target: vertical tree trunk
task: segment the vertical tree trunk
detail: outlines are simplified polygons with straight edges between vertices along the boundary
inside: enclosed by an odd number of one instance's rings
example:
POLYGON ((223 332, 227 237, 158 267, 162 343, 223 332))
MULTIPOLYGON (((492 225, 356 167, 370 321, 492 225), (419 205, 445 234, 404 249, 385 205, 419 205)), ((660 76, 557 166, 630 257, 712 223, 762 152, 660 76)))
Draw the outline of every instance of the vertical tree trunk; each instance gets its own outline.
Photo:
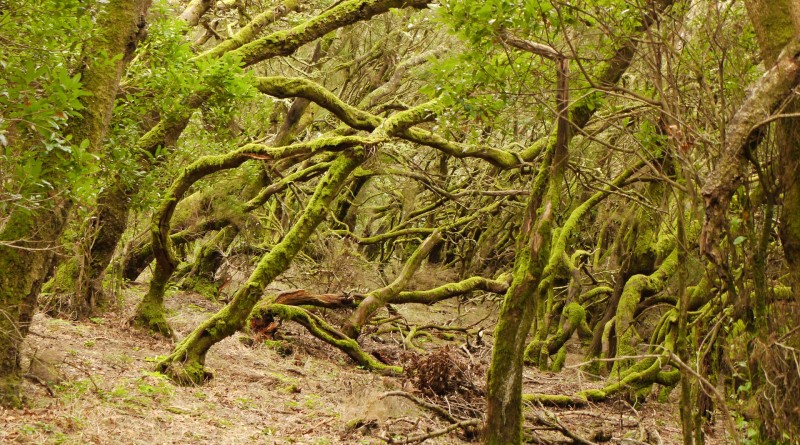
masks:
POLYGON ((549 261, 554 213, 560 200, 561 187, 568 158, 568 146, 570 138, 568 115, 568 62, 565 58, 556 60, 558 73, 556 107, 557 113, 557 137, 554 146, 548 151, 553 163, 544 161, 533 183, 519 237, 512 284, 507 292, 495 331, 495 343, 488 375, 487 396, 487 419, 484 431, 485 445, 518 445, 522 443, 522 374, 524 351, 535 314, 542 311, 544 293, 537 292, 544 271, 549 261))
MULTIPOLYGON (((25 240, 18 248, 0 244, 0 352, 0 404, 8 406, 20 405, 19 387, 21 375, 19 367, 19 351, 35 308, 39 291, 53 260, 53 250, 65 226, 71 203, 64 192, 71 189, 70 181, 60 174, 59 161, 55 154, 42 153, 42 163, 55 173, 48 179, 54 188, 30 191, 33 193, 51 197, 50 202, 38 209, 15 209, 0 235, 0 240, 8 241, 25 240)), ((111 0, 98 16, 99 33, 86 46, 90 52, 86 54, 87 66, 82 74, 83 88, 91 95, 84 97, 82 115, 70 125, 69 130, 75 142, 89 141, 89 151, 99 152, 109 122, 117 88, 124 66, 126 56, 132 54, 144 25, 144 17, 151 0, 111 0), (116 63, 108 63, 116 58, 116 63)))
POLYGON ((0 235, 0 241, 15 241, 25 239, 25 243, 17 243, 12 248, 0 243, 0 406, 17 407, 21 405, 22 399, 20 388, 22 373, 20 366, 20 348, 26 335, 36 307, 37 298, 43 281, 47 274, 53 259, 53 250, 26 250, 53 246, 60 235, 65 223, 69 206, 53 203, 54 208, 50 208, 46 218, 36 218, 33 214, 19 211, 13 213, 7 222, 6 227, 0 235))

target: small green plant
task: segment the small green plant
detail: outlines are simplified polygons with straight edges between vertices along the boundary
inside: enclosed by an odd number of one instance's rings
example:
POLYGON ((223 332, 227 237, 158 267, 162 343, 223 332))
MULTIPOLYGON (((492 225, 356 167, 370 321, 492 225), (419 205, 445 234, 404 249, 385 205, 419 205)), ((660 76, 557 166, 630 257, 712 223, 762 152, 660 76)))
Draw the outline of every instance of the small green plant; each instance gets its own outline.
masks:
POLYGON ((168 377, 160 373, 144 371, 137 387, 139 393, 144 396, 155 399, 165 397, 170 397, 174 394, 174 389, 169 381, 168 377))
POLYGON ((244 397, 240 397, 242 398, 237 398, 234 402, 238 408, 245 410, 248 410, 253 409, 257 406, 256 402, 251 399, 244 397))
POLYGON ((108 393, 109 397, 122 398, 127 398, 131 395, 128 389, 124 387, 120 387, 118 386, 108 393))
POLYGON ((18 428, 19 431, 25 434, 31 435, 37 432, 37 428, 35 425, 29 424, 24 424, 18 428))
POLYGON ((306 408, 311 409, 315 409, 321 406, 322 406, 322 404, 321 397, 317 395, 311 395, 307 396, 303 402, 303 404, 306 408))
POLYGON ((85 394, 88 390, 91 384, 91 382, 87 379, 79 379, 81 380, 69 381, 55 386, 55 390, 59 393, 61 398, 66 401, 76 400, 85 394))
POLYGON ((113 354, 109 356, 109 360, 117 364, 121 365, 125 365, 130 364, 134 362, 134 358, 124 352, 120 352, 122 353, 113 354))

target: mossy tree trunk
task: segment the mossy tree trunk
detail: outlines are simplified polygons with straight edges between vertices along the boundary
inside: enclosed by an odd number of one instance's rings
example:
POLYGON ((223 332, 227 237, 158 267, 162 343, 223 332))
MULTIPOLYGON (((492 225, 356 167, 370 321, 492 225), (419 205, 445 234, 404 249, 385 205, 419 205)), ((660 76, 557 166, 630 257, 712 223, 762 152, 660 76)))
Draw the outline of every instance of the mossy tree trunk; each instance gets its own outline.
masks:
POLYGON ((521 232, 519 236, 512 283, 506 294, 494 335, 495 341, 488 375, 487 414, 484 436, 486 445, 505 445, 520 444, 522 440, 522 379, 523 355, 528 333, 531 327, 536 309, 543 302, 533 299, 549 255, 553 209, 553 203, 545 196, 548 168, 542 168, 534 181, 528 201, 521 232))
POLYGON ((568 147, 570 136, 568 113, 569 90, 568 85, 569 62, 564 58, 555 59, 558 74, 556 103, 557 117, 557 135, 555 143, 547 152, 531 188, 517 244, 512 283, 506 295, 494 333, 495 341, 488 375, 487 394, 487 418, 484 430, 485 445, 517 445, 522 443, 522 374, 524 351, 535 314, 539 313, 544 303, 538 289, 550 256, 554 214, 559 204, 564 173, 568 160, 568 147))
MULTIPOLYGON (((0 234, 0 240, 11 242, 0 246, 0 341, 0 405, 17 406, 21 403, 20 388, 21 371, 19 367, 20 348, 35 310, 38 294, 54 259, 53 250, 67 222, 71 202, 64 192, 70 190, 72 186, 60 167, 60 160, 55 152, 41 153, 42 167, 54 173, 47 178, 53 188, 38 185, 29 193, 49 197, 49 202, 37 209, 16 208, 11 214, 0 234), (18 240, 25 240, 23 244, 13 245, 18 240)), ((67 130, 77 143, 88 141, 88 151, 99 152, 107 130, 118 84, 125 65, 126 57, 132 54, 144 25, 144 17, 151 0, 112 0, 102 9, 98 18, 99 33, 85 46, 89 52, 85 55, 87 64, 82 74, 83 89, 91 94, 83 99, 84 110, 67 130)))
POLYGON ((175 381, 185 384, 201 384, 211 376, 204 367, 206 353, 213 345, 232 334, 242 327, 253 308, 260 298, 265 287, 288 268, 293 258, 302 248, 329 211, 331 205, 353 170, 363 161, 363 150, 357 149, 342 154, 331 166, 326 176, 322 179, 301 216, 282 240, 268 253, 263 256, 245 284, 240 289, 230 303, 195 329, 192 333, 177 345, 172 353, 158 364, 156 369, 171 376, 175 381))
POLYGON ((224 253, 233 242, 239 233, 238 227, 234 225, 229 225, 215 234, 207 243, 203 244, 193 264, 190 272, 183 279, 180 286, 182 289, 193 290, 208 298, 216 298, 219 294, 219 287, 215 277, 217 271, 222 264, 224 259, 224 253))
MULTIPOLYGON (((778 165, 778 186, 783 195, 783 212, 780 222, 779 231, 785 257, 789 267, 795 300, 800 302, 800 181, 798 174, 800 167, 800 117, 787 117, 777 120, 775 141, 780 161, 778 165)), ((788 0, 778 0, 767 2, 763 0, 747 0, 745 4, 756 32, 765 68, 772 68, 776 63, 782 49, 794 37, 800 38, 800 6, 795 2, 788 0)), ((800 112, 800 101, 795 99, 782 110, 785 115, 800 112)), ((763 304, 756 308, 759 317, 766 316, 763 304)))
POLYGON ((0 233, 0 241, 15 242, 21 239, 27 239, 24 244, 17 243, 14 248, 0 242, 0 406, 17 407, 22 403, 21 387, 22 371, 20 367, 20 354, 22 343, 28 331, 36 306, 37 298, 43 281, 47 274, 53 260, 52 250, 25 250, 29 247, 35 249, 41 246, 52 246, 60 235, 67 218, 68 206, 50 209, 46 223, 41 219, 36 220, 34 214, 20 211, 14 212, 6 222, 5 230, 0 233))

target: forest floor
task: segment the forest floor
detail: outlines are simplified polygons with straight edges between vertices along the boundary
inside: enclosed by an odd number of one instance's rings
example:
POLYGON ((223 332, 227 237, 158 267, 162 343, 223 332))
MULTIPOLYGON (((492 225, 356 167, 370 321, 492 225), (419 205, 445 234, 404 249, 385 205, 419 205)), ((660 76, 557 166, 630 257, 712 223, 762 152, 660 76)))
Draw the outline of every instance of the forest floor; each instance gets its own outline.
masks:
MULTIPOLYGON (((406 391, 444 407, 461 419, 481 417, 484 406, 482 394, 490 354, 491 334, 497 304, 489 301, 465 305, 452 301, 430 307, 407 305, 397 308, 408 324, 437 323, 471 327, 473 333, 482 326, 486 342, 480 343, 475 335, 467 345, 463 334, 445 340, 436 335, 421 338, 420 346, 428 351, 438 351, 444 380, 458 383, 453 393, 443 397, 426 395, 417 388, 426 376, 420 361, 424 354, 405 351, 397 332, 366 337, 363 348, 405 365, 410 377, 388 377, 358 369, 343 353, 315 339, 300 326, 286 322, 280 331, 285 341, 268 345, 245 346, 239 333, 212 348, 206 362, 216 375, 212 381, 200 387, 176 387, 162 375, 152 372, 156 357, 169 353, 173 343, 129 328, 126 323, 144 287, 130 287, 116 309, 83 323, 37 315, 25 344, 26 370, 39 378, 27 381, 28 408, 0 411, 0 443, 51 444, 383 444, 389 437, 398 440, 444 428, 449 424, 401 396, 381 396, 390 391, 406 391), (44 386, 43 381, 59 382, 44 386)), ((681 442, 676 400, 678 391, 673 391, 670 404, 650 401, 635 408, 621 399, 574 410, 526 407, 527 434, 536 434, 548 443, 570 443, 563 435, 535 423, 536 415, 559 420, 564 427, 583 438, 609 443, 639 443, 647 431, 657 431, 665 445, 681 442)), ((565 371, 557 374, 527 368, 524 377, 525 392, 571 394, 579 390, 603 385, 582 375, 575 366, 581 356, 570 353, 565 371)), ((167 300, 169 321, 180 338, 221 306, 193 293, 175 292, 167 300)), ((478 443, 458 430, 429 440, 425 444, 455 444, 478 443)), ((706 443, 725 443, 711 432, 706 443)), ((337 317, 330 309, 324 316, 337 317)))

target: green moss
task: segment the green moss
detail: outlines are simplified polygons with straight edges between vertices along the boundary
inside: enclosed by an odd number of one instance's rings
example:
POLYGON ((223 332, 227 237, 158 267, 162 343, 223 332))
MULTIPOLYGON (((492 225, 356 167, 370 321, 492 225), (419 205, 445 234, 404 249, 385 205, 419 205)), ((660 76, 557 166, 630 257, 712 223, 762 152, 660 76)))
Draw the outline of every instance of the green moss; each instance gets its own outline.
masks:
POLYGON ((76 257, 70 257, 57 268, 54 276, 48 282, 43 285, 42 292, 47 293, 57 293, 74 291, 79 269, 76 257))
POLYGON ((170 355, 157 365, 157 369, 173 377, 179 382, 185 381, 202 383, 208 376, 202 372, 205 356, 211 346, 235 332, 243 326, 254 307, 262 295, 265 287, 288 268, 295 255, 300 251, 321 221, 325 218, 331 204, 352 172, 363 161, 364 151, 359 149, 341 154, 334 162, 325 177, 318 184, 302 215, 280 242, 269 252, 262 257, 246 282, 237 292, 230 303, 200 325, 181 342, 170 355))
POLYGON ((23 399, 21 391, 21 373, 16 374, 11 374, 0 377, 0 406, 11 408, 21 408, 23 405, 23 399))
POLYGON ((385 0, 349 0, 340 3, 319 15, 288 30, 278 31, 246 44, 231 52, 248 65, 277 56, 290 54, 301 46, 343 26, 369 19, 374 15, 381 14, 392 8, 401 8, 411 6, 424 7, 426 3, 421 1, 385 0))
POLYGON ((163 304, 140 304, 137 308, 136 314, 131 321, 131 325, 165 337, 172 338, 174 334, 165 317, 163 304))
POLYGON ((263 345, 268 349, 275 351, 279 355, 283 357, 287 357, 293 353, 293 347, 285 341, 281 340, 264 340, 263 345))
POLYGON ((181 289, 190 290, 197 293, 210 300, 216 301, 220 294, 219 287, 216 283, 210 281, 202 277, 190 276, 184 279, 181 283, 181 289))

